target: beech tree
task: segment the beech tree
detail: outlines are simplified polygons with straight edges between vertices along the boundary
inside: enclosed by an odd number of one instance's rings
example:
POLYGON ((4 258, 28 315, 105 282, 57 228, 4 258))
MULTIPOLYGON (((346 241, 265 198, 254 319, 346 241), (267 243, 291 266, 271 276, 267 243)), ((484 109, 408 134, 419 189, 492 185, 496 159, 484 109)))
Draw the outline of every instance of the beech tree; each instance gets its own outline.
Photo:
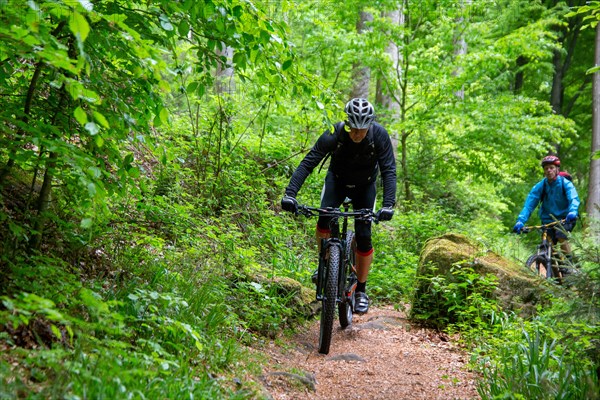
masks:
MULTIPOLYGON (((593 73, 593 119, 592 140, 589 181, 588 196, 586 210, 589 217, 594 219, 600 222, 600 70, 593 73)), ((600 24, 596 24, 595 67, 600 68, 600 24)))
MULTIPOLYGON (((588 194, 586 209, 588 216, 594 220, 600 222, 600 24, 596 20, 595 33, 596 31, 595 52, 595 71, 593 74, 593 116, 592 139, 590 167, 588 194)), ((600 19, 600 5, 596 11, 600 19)))
MULTIPOLYGON (((353 85, 350 98, 355 98, 360 97, 369 99, 369 90, 371 79, 371 72, 369 67, 361 60, 356 60, 352 66, 352 73, 353 85)), ((363 34, 370 29, 368 25, 373 18, 371 13, 363 11, 360 11, 357 19, 356 30, 359 35, 363 34)), ((367 49, 363 49, 363 51, 367 49)))

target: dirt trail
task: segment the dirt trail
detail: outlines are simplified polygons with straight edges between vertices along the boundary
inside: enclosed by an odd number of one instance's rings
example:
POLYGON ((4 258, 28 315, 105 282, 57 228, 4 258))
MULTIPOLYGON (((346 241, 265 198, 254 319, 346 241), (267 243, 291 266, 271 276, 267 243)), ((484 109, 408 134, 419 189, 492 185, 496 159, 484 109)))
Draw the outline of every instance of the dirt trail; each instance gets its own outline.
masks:
POLYGON ((264 371, 263 382, 270 398, 276 400, 299 399, 345 399, 479 399, 475 386, 476 375, 466 370, 467 355, 450 342, 446 336, 433 331, 411 327, 404 314, 389 307, 371 309, 368 314, 361 316, 355 315, 352 327, 342 331, 336 321, 330 353, 325 356, 317 352, 319 325, 318 321, 313 322, 307 331, 297 335, 283 346, 272 343, 267 350, 272 361, 268 370, 264 371))

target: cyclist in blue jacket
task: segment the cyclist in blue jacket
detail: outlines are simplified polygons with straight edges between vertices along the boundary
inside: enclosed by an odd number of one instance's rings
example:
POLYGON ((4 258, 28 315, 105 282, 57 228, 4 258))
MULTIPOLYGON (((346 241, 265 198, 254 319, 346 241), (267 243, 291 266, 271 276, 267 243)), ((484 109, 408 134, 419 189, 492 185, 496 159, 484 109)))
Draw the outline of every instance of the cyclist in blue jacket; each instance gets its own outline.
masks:
POLYGON ((544 174, 545 178, 533 186, 527 197, 523 208, 518 217, 513 229, 514 233, 520 233, 525 224, 536 207, 541 203, 539 213, 542 224, 550 223, 556 220, 565 220, 561 227, 552 228, 547 231, 554 244, 560 243, 562 252, 570 256, 571 250, 565 231, 570 232, 574 228, 578 214, 578 210, 580 202, 576 189, 570 180, 559 174, 560 170, 560 160, 557 156, 549 155, 542 159, 541 164, 544 170, 544 174))
MULTIPOLYGON (((331 157, 321 199, 321 207, 340 207, 345 197, 351 198, 355 209, 374 208, 376 193, 376 182, 379 174, 383 185, 383 194, 382 207, 378 213, 380 222, 390 220, 394 213, 396 186, 396 165, 390 138, 387 131, 375 121, 374 107, 365 98, 354 98, 347 103, 345 109, 347 120, 336 124, 333 133, 328 131, 324 132, 294 172, 281 203, 282 210, 297 213, 298 203, 295 198, 305 180, 324 158, 331 157)), ((369 299, 366 293, 366 283, 373 257, 373 247, 371 239, 371 223, 367 221, 355 221, 355 230, 357 246, 357 274, 358 284, 355 294, 355 313, 367 313, 369 306, 369 299)), ((320 239, 330 237, 329 223, 330 217, 319 217, 316 233, 319 244, 320 239)))

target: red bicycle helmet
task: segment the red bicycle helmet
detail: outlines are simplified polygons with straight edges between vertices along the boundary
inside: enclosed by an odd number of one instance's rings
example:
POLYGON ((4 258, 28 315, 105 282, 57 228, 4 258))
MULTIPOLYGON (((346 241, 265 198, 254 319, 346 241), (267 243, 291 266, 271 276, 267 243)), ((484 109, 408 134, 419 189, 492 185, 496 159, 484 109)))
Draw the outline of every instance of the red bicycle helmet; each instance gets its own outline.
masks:
POLYGON ((541 166, 544 167, 545 165, 552 164, 556 166, 560 166, 560 159, 556 156, 552 155, 548 155, 541 160, 541 166))

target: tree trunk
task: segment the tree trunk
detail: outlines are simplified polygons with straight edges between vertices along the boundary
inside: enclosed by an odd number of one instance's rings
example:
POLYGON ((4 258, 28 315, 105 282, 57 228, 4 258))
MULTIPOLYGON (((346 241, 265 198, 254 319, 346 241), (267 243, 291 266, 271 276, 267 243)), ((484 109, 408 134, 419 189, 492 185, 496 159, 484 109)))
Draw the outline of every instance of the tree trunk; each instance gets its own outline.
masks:
POLYGON ((401 148, 402 152, 401 159, 401 169, 403 173, 403 182, 405 195, 405 199, 410 201, 414 199, 411 190, 410 186, 410 182, 408 178, 405 174, 407 174, 407 140, 410 135, 410 132, 403 132, 401 138, 401 148))
MULTIPOLYGON (((576 16, 568 19, 568 26, 559 26, 559 39, 562 49, 555 50, 552 62, 554 67, 554 71, 550 99, 551 106, 554 113, 568 118, 569 107, 564 107, 565 97, 565 78, 570 68, 575 51, 576 46, 582 26, 582 20, 580 16, 576 16)), ((575 7, 585 4, 585 0, 579 0, 569 5, 575 7)), ((554 150, 560 157, 560 143, 554 143, 554 150)))
MULTIPOLYGON (((365 66, 360 63, 355 63, 352 68, 352 78, 354 83, 351 95, 351 98, 355 98, 359 97, 364 98, 368 98, 369 94, 370 78, 370 68, 365 66)), ((366 24, 373 19, 372 15, 369 13, 361 11, 359 17, 356 27, 358 33, 362 34, 368 29, 366 24)))
MULTIPOLYGON (((587 203, 586 207, 586 211, 589 217, 600 224, 600 158, 598 158, 600 150, 600 71, 595 71, 593 78, 593 111, 592 134, 592 158, 590 162, 590 171, 587 203)), ((600 24, 596 24, 596 30, 595 53, 595 67, 600 66, 600 24)))
POLYGON ((234 70, 232 66, 233 48, 229 47, 222 43, 221 45, 221 49, 216 51, 216 54, 220 57, 220 61, 217 64, 215 75, 215 92, 218 94, 225 94, 223 93, 233 94, 235 91, 234 70))
MULTIPOLYGON (((456 19, 455 35, 453 41, 454 47, 454 51, 455 59, 458 60, 467 54, 467 44, 464 35, 465 26, 466 22, 464 17, 462 15, 456 19)), ((466 14, 467 10, 471 3, 471 0, 465 0, 461 2, 461 6, 463 14, 466 14)), ((455 94, 459 99, 464 100, 464 89, 462 86, 461 89, 457 90, 455 94)), ((462 67, 458 67, 453 71, 453 75, 457 77, 461 75, 462 71, 462 67)))
MULTIPOLYGON (((32 103, 34 94, 37 88, 38 79, 45 64, 40 60, 36 65, 33 75, 31 79, 25 99, 22 121, 27 126, 31 112, 32 103)), ((12 149, 9 152, 9 160, 0 170, 0 187, 4 184, 5 179, 10 172, 15 163, 15 159, 11 157, 12 149)), ((16 139, 13 148, 16 149, 20 144, 20 140, 24 138, 25 132, 23 128, 19 128, 16 134, 16 139)), ((56 37, 62 30, 66 23, 66 22, 62 20, 50 34, 56 37)))
MULTIPOLYGON (((394 85, 387 84, 381 75, 377 80, 376 97, 376 103, 381 107, 387 110, 390 120, 402 119, 400 103, 397 99, 400 99, 399 93, 392 93, 395 89, 394 85)), ((400 80, 403 74, 401 62, 402 60, 397 43, 392 40, 390 40, 386 49, 386 53, 390 58, 394 67, 395 74, 400 80)), ((390 12, 385 15, 392 25, 398 25, 400 26, 404 24, 404 16, 400 9, 390 12)), ((392 131, 388 129, 391 139, 393 147, 394 155, 397 156, 397 149, 399 140, 397 131, 392 131)))
MULTIPOLYGON (((395 78, 397 87, 390 83, 393 79, 384 79, 383 75, 378 79, 376 93, 376 102, 380 105, 388 110, 391 119, 396 119, 402 122, 406 119, 407 83, 408 57, 402 53, 402 49, 408 45, 409 35, 402 35, 398 43, 391 41, 388 44, 386 51, 390 57, 394 66, 395 78)), ((409 200, 413 198, 410 187, 410 182, 407 161, 407 144, 410 133, 405 131, 400 134, 396 131, 390 132, 395 156, 398 160, 398 152, 400 152, 399 161, 400 172, 399 176, 402 181, 402 186, 404 194, 404 199, 409 200)), ((393 25, 405 26, 406 22, 406 17, 407 1, 402 0, 399 9, 391 12, 386 15, 393 25)))
POLYGON ((515 75, 515 79, 513 92, 516 96, 517 95, 521 92, 523 86, 524 80, 524 74, 522 68, 524 66, 528 63, 527 58, 521 55, 521 56, 517 57, 516 62, 517 70, 515 75))
MULTIPOLYGON (((389 110, 391 115, 398 114, 400 110, 400 106, 399 104, 390 93, 393 89, 390 85, 386 85, 385 81, 379 78, 377 82, 376 102, 385 108, 389 110)), ((401 57, 397 43, 392 40, 390 40, 386 48, 386 53, 390 58, 397 76, 401 78, 402 72, 401 57)), ((392 25, 403 25, 403 15, 400 9, 388 13, 384 16, 389 20, 392 25)))
POLYGON ((46 167, 43 183, 40 192, 37 204, 37 217, 34 224, 34 234, 28 248, 34 250, 39 250, 42 241, 44 228, 46 220, 45 212, 48 208, 50 201, 53 177, 53 173, 56 163, 57 154, 54 152, 49 152, 49 161, 46 167))
MULTIPOLYGON (((42 68, 44 64, 42 62, 38 62, 30 82, 25 100, 23 115, 21 120, 24 124, 28 123, 33 97, 42 68)), ((12 150, 9 153, 9 159, 5 166, 0 171, 0 187, 4 184, 5 179, 14 165, 14 158, 10 157, 12 150)), ((13 148, 15 152, 18 145, 21 145, 20 141, 24 138, 25 132, 23 128, 18 128, 13 148)))
POLYGON ((555 50, 553 59, 554 71, 551 93, 551 98, 550 100, 552 108, 555 114, 560 115, 562 110, 563 86, 562 81, 564 73, 563 66, 563 62, 560 50, 555 50))

